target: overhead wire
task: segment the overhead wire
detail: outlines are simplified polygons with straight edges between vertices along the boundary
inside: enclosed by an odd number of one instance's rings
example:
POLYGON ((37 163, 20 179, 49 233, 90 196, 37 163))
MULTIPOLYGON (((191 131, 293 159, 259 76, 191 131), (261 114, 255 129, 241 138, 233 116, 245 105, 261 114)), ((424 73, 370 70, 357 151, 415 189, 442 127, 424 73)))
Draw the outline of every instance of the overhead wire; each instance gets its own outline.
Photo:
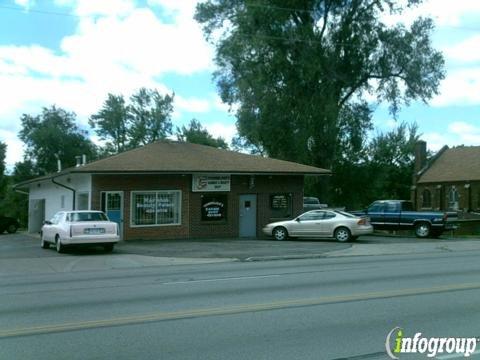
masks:
MULTIPOLYGON (((14 11, 18 11, 26 14, 30 13, 44 15, 59 16, 72 17, 76 18, 89 17, 86 15, 82 15, 63 12, 55 11, 34 9, 30 8, 18 7, 6 5, 0 5, 0 9, 2 9, 14 11)), ((253 7, 271 9, 275 10, 294 11, 301 12, 314 13, 315 10, 304 9, 264 4, 250 2, 246 2, 245 5, 248 7, 253 7)), ((447 28, 460 30, 480 32, 480 27, 463 26, 451 25, 440 25, 436 28, 447 28)))

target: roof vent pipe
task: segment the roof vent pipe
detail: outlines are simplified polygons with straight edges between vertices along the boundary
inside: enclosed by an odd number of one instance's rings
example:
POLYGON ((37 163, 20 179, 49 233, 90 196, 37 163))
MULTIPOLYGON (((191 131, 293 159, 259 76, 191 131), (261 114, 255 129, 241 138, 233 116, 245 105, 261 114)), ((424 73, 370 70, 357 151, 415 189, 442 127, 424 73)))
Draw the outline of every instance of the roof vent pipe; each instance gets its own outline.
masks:
POLYGON ((82 156, 75 156, 76 162, 76 167, 77 167, 81 166, 82 156))
POLYGON ((87 158, 85 154, 82 154, 82 166, 86 165, 87 161, 87 158))

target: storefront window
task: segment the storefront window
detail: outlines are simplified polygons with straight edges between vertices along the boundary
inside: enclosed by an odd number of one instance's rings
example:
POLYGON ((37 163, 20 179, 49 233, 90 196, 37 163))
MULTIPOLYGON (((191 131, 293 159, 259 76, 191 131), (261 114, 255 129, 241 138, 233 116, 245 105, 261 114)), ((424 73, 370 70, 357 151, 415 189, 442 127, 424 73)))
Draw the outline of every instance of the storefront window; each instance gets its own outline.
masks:
POLYGON ((181 204, 181 191, 150 191, 148 192, 132 192, 132 221, 132 226, 165 225, 176 225, 180 224, 181 204))
POLYGON ((226 220, 227 212, 227 195, 219 195, 209 196, 211 195, 202 196, 202 201, 201 214, 202 221, 219 221, 226 220))
POLYGON ((288 218, 292 216, 292 195, 285 193, 283 194, 274 194, 270 195, 270 200, 271 218, 288 218))

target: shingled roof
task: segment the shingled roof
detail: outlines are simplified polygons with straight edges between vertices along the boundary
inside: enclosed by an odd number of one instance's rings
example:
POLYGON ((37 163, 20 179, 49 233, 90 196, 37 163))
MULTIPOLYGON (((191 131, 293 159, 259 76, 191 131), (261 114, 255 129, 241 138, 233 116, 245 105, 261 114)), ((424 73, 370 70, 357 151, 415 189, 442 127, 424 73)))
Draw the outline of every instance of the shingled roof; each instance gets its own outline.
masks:
POLYGON ((433 183, 446 182, 471 181, 480 180, 480 146, 460 146, 444 150, 436 159, 423 173, 420 177, 417 183, 433 183))
POLYGON ((329 170, 287 161, 240 153, 186 142, 166 141, 159 141, 144 146, 80 166, 67 169, 60 172, 27 181, 17 185, 18 186, 59 176, 70 173, 206 173, 260 174, 309 175, 321 175, 332 174, 329 170))

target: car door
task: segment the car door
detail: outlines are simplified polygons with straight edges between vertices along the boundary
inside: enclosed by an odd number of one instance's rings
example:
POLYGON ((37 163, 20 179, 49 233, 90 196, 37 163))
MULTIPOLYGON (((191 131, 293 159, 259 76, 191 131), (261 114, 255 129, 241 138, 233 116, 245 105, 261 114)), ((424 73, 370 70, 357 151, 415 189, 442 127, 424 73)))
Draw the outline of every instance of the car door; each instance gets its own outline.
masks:
POLYGON ((325 211, 325 213, 323 219, 319 222, 321 223, 319 236, 333 236, 333 233, 338 223, 338 218, 336 213, 332 211, 325 211))
POLYGON ((311 211, 304 214, 297 218, 297 222, 294 226, 294 233, 298 236, 306 237, 313 236, 317 236, 316 234, 320 233, 321 221, 324 215, 324 211, 311 211))
POLYGON ((53 224, 55 223, 58 216, 58 213, 57 213, 48 221, 51 223, 45 223, 42 228, 42 233, 45 240, 49 241, 53 241, 53 235, 54 237, 53 231, 54 233, 53 224))
POLYGON ((385 228, 389 227, 396 228, 399 226, 400 222, 401 207, 400 209, 401 204, 397 202, 386 202, 385 204, 384 215, 384 224, 385 228))
POLYGON ((372 204, 368 207, 367 213, 370 219, 371 224, 376 228, 378 229, 382 229, 383 228, 385 224, 384 215, 385 206, 385 202, 381 201, 377 201, 372 204))

